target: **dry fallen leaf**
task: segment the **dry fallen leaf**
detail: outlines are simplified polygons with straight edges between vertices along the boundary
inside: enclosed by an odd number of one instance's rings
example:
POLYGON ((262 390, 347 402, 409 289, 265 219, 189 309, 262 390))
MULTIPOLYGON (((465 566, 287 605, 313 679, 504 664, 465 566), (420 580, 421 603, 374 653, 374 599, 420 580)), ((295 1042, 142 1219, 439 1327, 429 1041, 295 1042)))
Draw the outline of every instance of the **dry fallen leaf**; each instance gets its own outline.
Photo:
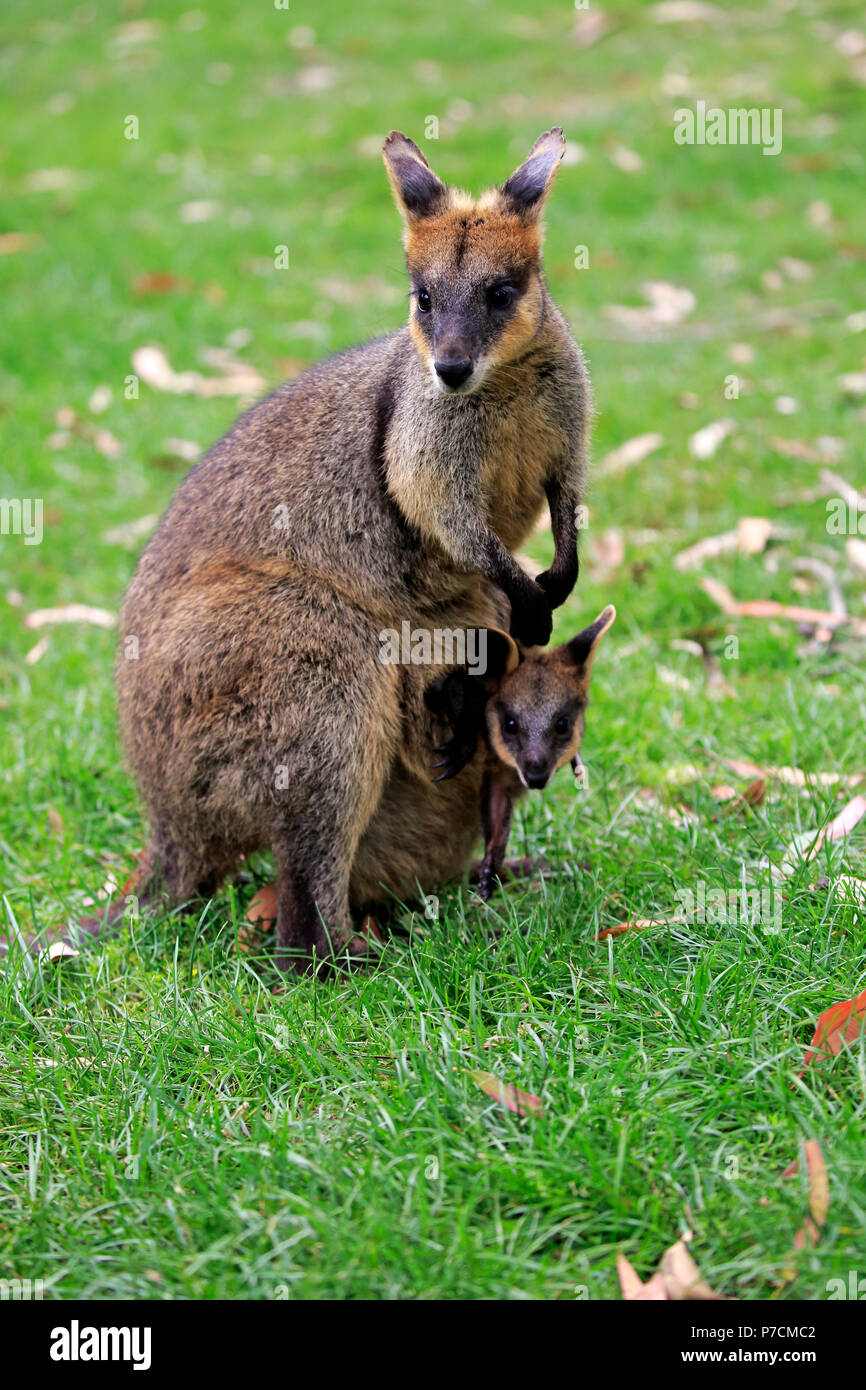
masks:
POLYGON ((622 531, 616 527, 607 529, 590 543, 590 563, 593 569, 608 573, 616 569, 622 564, 625 557, 625 546, 622 531))
POLYGON ((866 494, 861 493, 839 474, 829 469, 822 469, 819 478, 822 487, 827 495, 840 497, 853 512, 866 512, 866 494))
POLYGON ((641 291, 649 302, 647 306, 636 308, 630 306, 612 305, 605 306, 605 315, 629 332, 638 335, 646 333, 653 334, 658 330, 678 324, 694 309, 696 302, 695 296, 690 290, 661 281, 647 281, 641 287, 641 291))
POLYGON ((863 781, 866 774, 808 773, 797 767, 785 766, 772 766, 762 767, 748 760, 723 757, 719 760, 740 776, 753 779, 772 779, 800 788, 805 788, 813 784, 823 786, 832 786, 837 785, 854 786, 863 781))
POLYGON ((644 168, 644 160, 636 151, 621 145, 616 145, 610 152, 609 157, 612 164, 622 172, 629 174, 641 173, 644 168))
POLYGON ((115 626, 116 619, 114 615, 103 609, 77 603, 71 603, 52 608, 33 611, 24 618, 24 626, 28 629, 37 629, 47 625, 67 623, 84 623, 107 628, 115 626))
POLYGON ((41 236, 31 233, 11 232, 0 235, 0 255, 14 254, 29 250, 38 245, 41 240, 41 236))
POLYGON ((36 665, 42 658, 48 649, 48 641, 46 637, 42 637, 33 647, 29 649, 25 655, 25 664, 30 665, 36 665))
POLYGON ((852 399, 856 399, 866 395, 866 372, 854 372, 845 374, 838 379, 840 388, 845 395, 852 399))
POLYGON ((663 436, 655 431, 631 438, 609 453, 602 461, 596 472, 604 476, 614 475, 639 462, 663 445, 663 436))
POLYGON ((541 1114, 543 1109, 542 1103, 538 1097, 520 1090, 509 1083, 505 1083, 491 1073, 473 1070, 469 1072, 470 1079, 490 1097, 504 1105, 510 1112, 520 1115, 526 1115, 530 1113, 541 1114))
POLYGON ((277 906, 276 883, 268 883, 257 891, 248 906, 244 921, 239 925, 237 933, 237 950, 243 954, 255 954, 262 948, 265 934, 273 931, 277 918, 277 906))
POLYGON ((853 569, 861 576, 866 576, 866 541, 852 537, 847 539, 845 548, 848 559, 853 569))
POLYGON ((690 1253, 684 1240, 680 1240, 664 1252, 658 1269, 644 1285, 627 1259, 621 1253, 617 1258, 617 1267, 624 1301, 724 1301, 724 1296, 715 1293, 702 1277, 699 1268, 690 1253))
POLYGON ((623 1299, 627 1301, 667 1301, 667 1294, 663 1277, 659 1271, 653 1274, 648 1282, 644 1284, 626 1257, 620 1253, 617 1256, 617 1268, 623 1299))
POLYGON ((768 519, 759 517, 745 517, 740 519, 735 530, 704 538, 676 555, 674 559, 675 567, 681 572, 694 568, 705 561, 724 554, 736 552, 746 555, 754 555, 763 552, 770 538, 783 536, 784 530, 768 519))
POLYGON ((797 1250, 804 1250, 807 1244, 817 1245, 820 1238, 820 1231, 826 1223, 829 1207, 829 1179, 825 1162, 820 1146, 815 1140, 807 1140, 803 1145, 809 1179, 809 1213, 804 1226, 795 1234, 794 1245, 797 1250))
POLYGON ((608 32, 609 26, 609 19, 596 8, 583 10, 578 14, 571 32, 571 39, 579 48, 585 48, 592 45, 608 32))
POLYGON ((755 779, 741 792, 727 785, 721 785, 713 788, 710 793, 714 799, 722 803, 722 808, 726 814, 736 812, 748 807, 753 807, 762 803, 766 793, 767 781, 765 777, 760 776, 755 779))
POLYGON ((53 943, 48 947, 47 954, 47 958, 53 963, 57 963, 64 959, 77 957, 80 953, 63 941, 58 941, 53 943))
POLYGON ((656 926, 665 926, 671 923, 666 919, 651 919, 633 918, 611 927, 603 929, 598 933, 597 940, 601 940, 633 930, 637 931, 656 926))
POLYGON ((854 998, 834 1004, 819 1015, 814 1035, 805 1054, 803 1066, 798 1075, 802 1076, 806 1068, 811 1064, 839 1054, 843 1047, 856 1041, 862 1029, 866 1015, 866 990, 854 998))
POLYGON ((204 397, 256 394, 265 388, 265 381, 252 367, 233 358, 228 349, 208 349, 207 353, 211 362, 220 372, 220 376, 208 377, 197 371, 177 373, 173 370, 163 349, 155 345, 147 345, 135 350, 132 355, 132 364, 135 372, 145 383, 155 389, 178 395, 193 394, 204 397))
POLYGON ((693 457, 700 460, 706 460, 712 457, 717 451, 723 440, 735 430, 735 425, 730 420, 719 420, 711 423, 691 435, 689 441, 689 450, 693 457))
POLYGON ((106 544, 121 545, 131 545, 142 538, 149 535, 156 525, 159 519, 158 514, 151 514, 109 529, 103 534, 102 539, 106 544))
POLYGON ((847 614, 833 613, 823 610, 784 604, 774 600, 737 601, 724 583, 709 577, 703 577, 700 582, 704 590, 718 605, 727 616, 734 617, 779 618, 816 627, 824 627, 833 630, 846 625, 859 635, 866 636, 866 621, 847 614))
POLYGON ((264 931, 270 931, 275 926, 278 914, 276 888, 276 883, 268 883, 257 891, 250 903, 246 915, 247 920, 264 931))
POLYGON ((653 22, 658 24, 677 23, 720 23, 725 21, 727 17, 724 10, 710 3, 705 3, 701 0, 663 0, 651 7, 649 13, 653 22))

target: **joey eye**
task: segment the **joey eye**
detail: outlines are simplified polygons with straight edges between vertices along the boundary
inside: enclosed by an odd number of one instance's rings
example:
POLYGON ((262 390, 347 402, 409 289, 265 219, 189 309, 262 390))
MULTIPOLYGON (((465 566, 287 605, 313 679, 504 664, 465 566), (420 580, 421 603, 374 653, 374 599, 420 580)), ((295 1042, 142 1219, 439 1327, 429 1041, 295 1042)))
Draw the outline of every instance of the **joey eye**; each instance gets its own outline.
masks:
POLYGON ((567 736, 570 731, 570 722, 566 716, 560 716, 555 722, 554 727, 554 731, 557 736, 562 737, 567 736))
POLYGON ((432 308, 432 300, 428 291, 421 289, 417 295, 417 303, 419 311, 426 314, 430 312, 432 308))
POLYGON ((502 727, 504 732, 508 734, 515 734, 518 730, 518 721, 512 715, 506 714, 502 714, 502 727))
POLYGON ((487 301, 489 308, 497 310, 503 310, 508 308, 514 300, 514 292, 512 288, 508 286, 494 286, 487 291, 487 301))

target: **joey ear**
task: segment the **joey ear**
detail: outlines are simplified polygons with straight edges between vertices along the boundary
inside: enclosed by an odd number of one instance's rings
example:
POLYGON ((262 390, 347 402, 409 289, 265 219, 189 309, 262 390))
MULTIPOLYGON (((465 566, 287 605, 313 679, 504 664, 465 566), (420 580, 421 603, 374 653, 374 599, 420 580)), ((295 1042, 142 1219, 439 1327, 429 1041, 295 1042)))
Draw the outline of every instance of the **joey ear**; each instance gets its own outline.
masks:
POLYGON ((486 657, 486 667, 484 671, 479 670, 485 681, 491 688, 499 683, 504 676, 516 670, 520 660, 520 655, 516 644, 509 634, 498 628, 490 627, 482 630, 486 633, 486 652, 482 649, 479 653, 480 662, 486 657))
POLYGON ((397 205, 407 222, 418 220, 439 210, 447 200, 448 190, 433 172, 421 150, 401 132, 392 131, 385 140, 383 148, 383 158, 397 205))
POLYGON ((594 621, 574 638, 558 650, 562 657, 571 664, 582 668, 588 673, 593 661, 598 643, 603 635, 612 625, 616 617, 616 611, 614 605, 607 605, 594 621))
POLYGON ((525 162, 518 167, 502 187, 500 191, 509 209, 527 221, 538 221, 560 161, 565 151, 565 141, 561 127, 555 127, 540 136, 533 145, 525 162))

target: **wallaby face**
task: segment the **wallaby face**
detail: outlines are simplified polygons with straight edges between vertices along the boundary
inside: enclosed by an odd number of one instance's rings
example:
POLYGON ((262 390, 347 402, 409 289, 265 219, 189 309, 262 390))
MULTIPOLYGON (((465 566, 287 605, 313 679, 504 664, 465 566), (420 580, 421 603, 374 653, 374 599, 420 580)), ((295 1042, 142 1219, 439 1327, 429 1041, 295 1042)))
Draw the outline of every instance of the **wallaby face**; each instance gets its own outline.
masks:
POLYGON ((502 187, 488 191, 478 201, 441 183, 414 142, 393 131, 384 145, 384 159, 394 193, 405 222, 404 239, 411 287, 409 325, 415 347, 440 392, 461 396, 477 390, 494 369, 512 362, 525 352, 542 324, 544 301, 541 273, 541 212, 566 145, 560 128, 554 128, 537 139, 528 158, 502 187))
POLYGON ((550 651, 526 658, 512 671, 505 674, 496 693, 488 702, 486 718, 489 743, 501 762, 514 768, 524 786, 531 789, 544 788, 557 770, 569 762, 578 763, 578 752, 585 730, 585 717, 591 668, 598 642, 615 620, 615 608, 610 604, 590 626, 569 642, 550 651))

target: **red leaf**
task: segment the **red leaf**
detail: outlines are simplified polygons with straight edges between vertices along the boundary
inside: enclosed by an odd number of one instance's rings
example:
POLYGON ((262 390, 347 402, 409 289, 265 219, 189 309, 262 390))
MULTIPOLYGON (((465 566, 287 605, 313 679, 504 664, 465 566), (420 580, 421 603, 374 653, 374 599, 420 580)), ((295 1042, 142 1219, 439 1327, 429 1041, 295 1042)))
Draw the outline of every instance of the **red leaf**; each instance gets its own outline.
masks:
POLYGON ((662 920, 636 918, 618 924, 612 927, 601 930, 598 934, 597 940, 602 940, 608 937, 622 934, 630 930, 641 930, 653 926, 661 926, 669 924, 662 920))
POLYGON ((490 1097, 504 1105, 510 1112, 520 1115, 525 1115, 529 1113, 542 1114, 542 1102, 538 1097, 520 1090, 509 1083, 505 1083, 493 1074, 482 1071, 470 1071, 469 1075, 471 1080, 490 1097))
POLYGON ((825 1060, 828 1056, 837 1055, 845 1044, 853 1044, 860 1033, 866 1013, 866 990, 855 998, 834 1004, 819 1015, 815 1032, 805 1056, 803 1067, 798 1075, 802 1076, 806 1068, 814 1061, 825 1060))

